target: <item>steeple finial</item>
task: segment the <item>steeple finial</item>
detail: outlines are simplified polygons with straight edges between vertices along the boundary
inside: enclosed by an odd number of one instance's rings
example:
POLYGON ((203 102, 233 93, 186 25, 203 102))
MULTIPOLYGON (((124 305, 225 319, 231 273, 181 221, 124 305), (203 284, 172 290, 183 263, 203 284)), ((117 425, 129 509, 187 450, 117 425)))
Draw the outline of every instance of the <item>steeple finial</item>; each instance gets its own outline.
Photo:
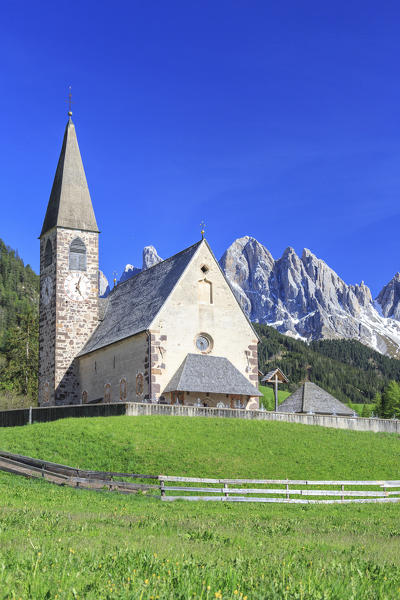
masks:
POLYGON ((200 224, 201 228, 201 234, 203 240, 204 238, 205 230, 205 226, 206 226, 203 220, 200 224))
POLYGON ((72 115, 72 97, 71 86, 69 86, 68 101, 68 115, 71 119, 72 115))

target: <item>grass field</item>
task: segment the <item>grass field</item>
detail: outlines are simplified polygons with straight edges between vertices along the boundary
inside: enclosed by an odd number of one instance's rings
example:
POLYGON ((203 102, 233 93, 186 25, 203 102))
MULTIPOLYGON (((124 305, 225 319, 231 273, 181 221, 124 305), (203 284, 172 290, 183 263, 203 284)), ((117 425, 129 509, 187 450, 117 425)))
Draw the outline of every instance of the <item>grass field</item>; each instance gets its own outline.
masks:
MULTIPOLYGON (((372 599, 398 598, 400 594, 400 507, 396 505, 299 506, 208 503, 162 503, 145 495, 131 496, 60 488, 39 480, 31 481, 0 472, 1 517, 0 522, 0 599, 29 598, 138 598, 200 598, 204 599, 225 598, 372 599)), ((200 476, 343 478, 399 478, 400 445, 398 436, 344 431, 284 423, 173 417, 114 417, 94 419, 61 420, 53 423, 0 430, 0 447, 49 460, 89 468, 200 476)))
MULTIPOLYGON (((259 391, 264 395, 260 400, 264 406, 266 410, 274 410, 275 406, 275 401, 274 390, 272 386, 265 386, 259 385, 259 391)), ((278 404, 282 403, 290 394, 290 392, 283 390, 278 390, 278 404)))

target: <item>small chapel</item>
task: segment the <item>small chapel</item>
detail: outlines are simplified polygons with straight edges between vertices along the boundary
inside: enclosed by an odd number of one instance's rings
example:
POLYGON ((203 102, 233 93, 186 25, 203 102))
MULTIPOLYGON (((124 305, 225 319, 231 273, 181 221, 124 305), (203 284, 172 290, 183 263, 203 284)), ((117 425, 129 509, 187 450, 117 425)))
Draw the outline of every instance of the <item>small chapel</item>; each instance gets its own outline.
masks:
POLYGON ((74 124, 70 112, 40 237, 39 397, 39 406, 89 403, 132 402, 152 402, 198 406, 257 409, 259 405, 258 374, 258 336, 242 309, 208 243, 204 237, 190 247, 118 284, 106 298, 99 298, 99 232, 83 166, 74 124))

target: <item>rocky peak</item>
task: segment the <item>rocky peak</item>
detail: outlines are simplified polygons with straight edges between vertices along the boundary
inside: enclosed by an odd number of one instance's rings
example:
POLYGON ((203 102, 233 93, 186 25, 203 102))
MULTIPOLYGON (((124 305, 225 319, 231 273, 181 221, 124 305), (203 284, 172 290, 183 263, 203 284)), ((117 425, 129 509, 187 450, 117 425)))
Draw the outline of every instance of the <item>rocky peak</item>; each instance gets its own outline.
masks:
POLYGON ((150 245, 144 247, 143 251, 143 255, 142 270, 145 270, 163 261, 163 260, 158 254, 154 246, 150 245))
MULTIPOLYGON (((400 324, 393 320, 389 323, 379 315, 373 304, 370 290, 364 283, 348 285, 322 260, 305 247, 300 258, 292 247, 286 248, 281 257, 275 261, 266 248, 253 238, 246 236, 235 241, 224 254, 220 263, 240 303, 251 320, 272 325, 283 333, 307 340, 326 338, 354 338, 384 353, 400 346, 400 324)), ((400 321, 400 276, 398 273, 379 296, 384 314, 400 321)))
POLYGON ((400 321, 400 274, 398 271, 391 280, 381 291, 378 296, 376 301, 380 306, 383 315, 400 321))
POLYGON ((118 282, 119 283, 121 283, 132 277, 142 271, 141 270, 141 269, 131 264, 127 264, 118 282))

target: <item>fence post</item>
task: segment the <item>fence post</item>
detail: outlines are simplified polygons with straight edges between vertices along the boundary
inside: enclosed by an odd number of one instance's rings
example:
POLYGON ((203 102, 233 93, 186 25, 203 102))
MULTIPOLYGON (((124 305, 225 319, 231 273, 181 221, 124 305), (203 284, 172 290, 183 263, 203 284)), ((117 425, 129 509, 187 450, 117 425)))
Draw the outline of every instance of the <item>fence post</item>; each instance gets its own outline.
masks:
POLYGON ((160 485, 161 497, 164 497, 165 495, 165 485, 164 480, 161 480, 160 485))
POLYGON ((32 406, 30 406, 29 409, 29 415, 28 424, 30 424, 31 426, 32 422, 32 406))
POLYGON ((289 500, 290 500, 289 489, 289 484, 287 481, 286 486, 286 499, 289 500))
POLYGON ((342 493, 341 497, 341 500, 344 501, 344 486, 342 483, 341 488, 342 493))
POLYGON ((46 477, 45 476, 44 470, 45 466, 43 462, 41 468, 41 470, 42 468, 41 473, 42 478, 46 477))
POLYGON ((228 490, 228 486, 225 482, 224 487, 224 494, 227 499, 229 497, 228 490))

